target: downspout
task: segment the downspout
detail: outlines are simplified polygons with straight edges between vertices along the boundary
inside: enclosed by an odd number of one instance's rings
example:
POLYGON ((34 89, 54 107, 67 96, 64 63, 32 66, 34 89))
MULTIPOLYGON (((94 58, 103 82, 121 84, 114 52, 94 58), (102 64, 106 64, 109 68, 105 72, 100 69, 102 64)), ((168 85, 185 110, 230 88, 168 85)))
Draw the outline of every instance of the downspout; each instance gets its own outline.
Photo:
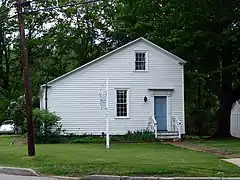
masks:
POLYGON ((46 80, 45 87, 45 108, 46 112, 48 109, 48 105, 47 102, 48 104, 48 99, 47 95, 48 91, 47 81, 46 80))

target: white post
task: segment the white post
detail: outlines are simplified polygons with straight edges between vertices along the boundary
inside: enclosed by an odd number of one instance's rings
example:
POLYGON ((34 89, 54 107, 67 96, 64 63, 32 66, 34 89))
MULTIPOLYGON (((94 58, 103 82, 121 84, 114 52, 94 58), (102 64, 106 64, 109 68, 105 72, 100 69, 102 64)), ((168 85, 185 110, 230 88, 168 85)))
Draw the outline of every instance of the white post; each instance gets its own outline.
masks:
POLYGON ((106 80, 106 149, 109 149, 110 144, 109 141, 109 126, 108 111, 108 105, 109 107, 108 102, 108 77, 106 80))

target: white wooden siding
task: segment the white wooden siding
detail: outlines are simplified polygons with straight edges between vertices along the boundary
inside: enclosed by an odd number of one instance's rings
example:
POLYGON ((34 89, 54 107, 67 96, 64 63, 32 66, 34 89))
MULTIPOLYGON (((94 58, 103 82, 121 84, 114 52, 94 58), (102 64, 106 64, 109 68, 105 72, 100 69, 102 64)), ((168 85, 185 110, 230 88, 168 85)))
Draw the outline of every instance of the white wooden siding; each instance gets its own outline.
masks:
MULTIPOLYGON (((100 107, 99 91, 108 76, 109 80, 109 124, 110 134, 124 134, 128 131, 132 131, 146 129, 149 118, 152 114, 151 98, 151 93, 147 88, 154 87, 163 88, 170 87, 174 88, 172 93, 170 105, 171 109, 171 114, 178 116, 179 120, 184 122, 183 101, 183 77, 182 65, 167 55, 162 53, 152 46, 142 41, 139 41, 125 48, 118 51, 111 55, 67 76, 52 83, 50 89, 48 89, 48 107, 51 111, 55 111, 62 119, 63 129, 70 133, 76 133, 80 134, 85 133, 98 135, 105 131, 105 112, 100 107), (116 113, 115 108, 116 104, 115 92, 116 88, 129 88, 129 118, 116 118, 116 113), (134 66, 134 54, 136 50, 147 50, 148 54, 148 72, 136 72, 134 66), (146 95, 149 102, 143 102, 146 95)), ((182 123, 182 133, 185 133, 184 123, 182 123)))
POLYGON ((230 128, 230 132, 233 137, 240 138, 240 105, 236 103, 233 106, 232 110, 231 111, 231 115, 230 128))

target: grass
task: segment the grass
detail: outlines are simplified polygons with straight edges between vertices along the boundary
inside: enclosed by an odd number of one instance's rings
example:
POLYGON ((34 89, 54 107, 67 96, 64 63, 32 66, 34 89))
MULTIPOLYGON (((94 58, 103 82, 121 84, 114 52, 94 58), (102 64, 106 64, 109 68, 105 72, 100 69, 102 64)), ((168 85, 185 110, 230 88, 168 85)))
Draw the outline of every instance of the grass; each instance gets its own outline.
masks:
POLYGON ((81 176, 93 174, 133 175, 138 176, 147 175, 170 176, 219 176, 219 172, 222 172, 226 176, 240 176, 240 168, 238 167, 223 161, 214 156, 200 152, 192 151, 158 143, 125 144, 112 144, 111 149, 106 150, 103 144, 44 144, 36 146, 36 157, 27 157, 27 147, 24 145, 17 145, 9 146, 13 138, 4 136, 0 138, 0 165, 32 168, 44 174, 75 176, 81 176))
POLYGON ((192 141, 193 143, 198 144, 204 146, 216 148, 221 150, 235 153, 240 153, 240 140, 236 139, 226 139, 222 140, 209 140, 192 141))

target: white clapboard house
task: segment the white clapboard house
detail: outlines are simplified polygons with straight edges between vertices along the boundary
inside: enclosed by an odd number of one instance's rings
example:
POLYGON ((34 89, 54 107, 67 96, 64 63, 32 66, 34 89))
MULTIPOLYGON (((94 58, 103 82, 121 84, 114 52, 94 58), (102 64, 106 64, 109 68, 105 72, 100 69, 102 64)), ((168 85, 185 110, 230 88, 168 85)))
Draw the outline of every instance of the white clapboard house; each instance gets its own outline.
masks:
MULTIPOLYGON (((99 91, 105 86, 106 78, 108 78, 108 87, 109 106, 108 110, 109 124, 109 133, 113 135, 122 135, 130 131, 149 130, 154 132, 156 137, 161 138, 178 138, 185 133, 184 98, 184 67, 185 61, 151 42, 143 38, 139 38, 86 64, 53 80, 48 82, 47 99, 47 106, 48 110, 56 112, 61 118, 62 127, 69 133, 74 133, 79 135, 84 133, 96 135, 100 135, 106 131, 106 125, 105 110, 101 109, 100 104, 99 91)), ((45 95, 46 97, 45 85, 42 85, 40 92, 40 104, 41 108, 45 109, 45 95)))

